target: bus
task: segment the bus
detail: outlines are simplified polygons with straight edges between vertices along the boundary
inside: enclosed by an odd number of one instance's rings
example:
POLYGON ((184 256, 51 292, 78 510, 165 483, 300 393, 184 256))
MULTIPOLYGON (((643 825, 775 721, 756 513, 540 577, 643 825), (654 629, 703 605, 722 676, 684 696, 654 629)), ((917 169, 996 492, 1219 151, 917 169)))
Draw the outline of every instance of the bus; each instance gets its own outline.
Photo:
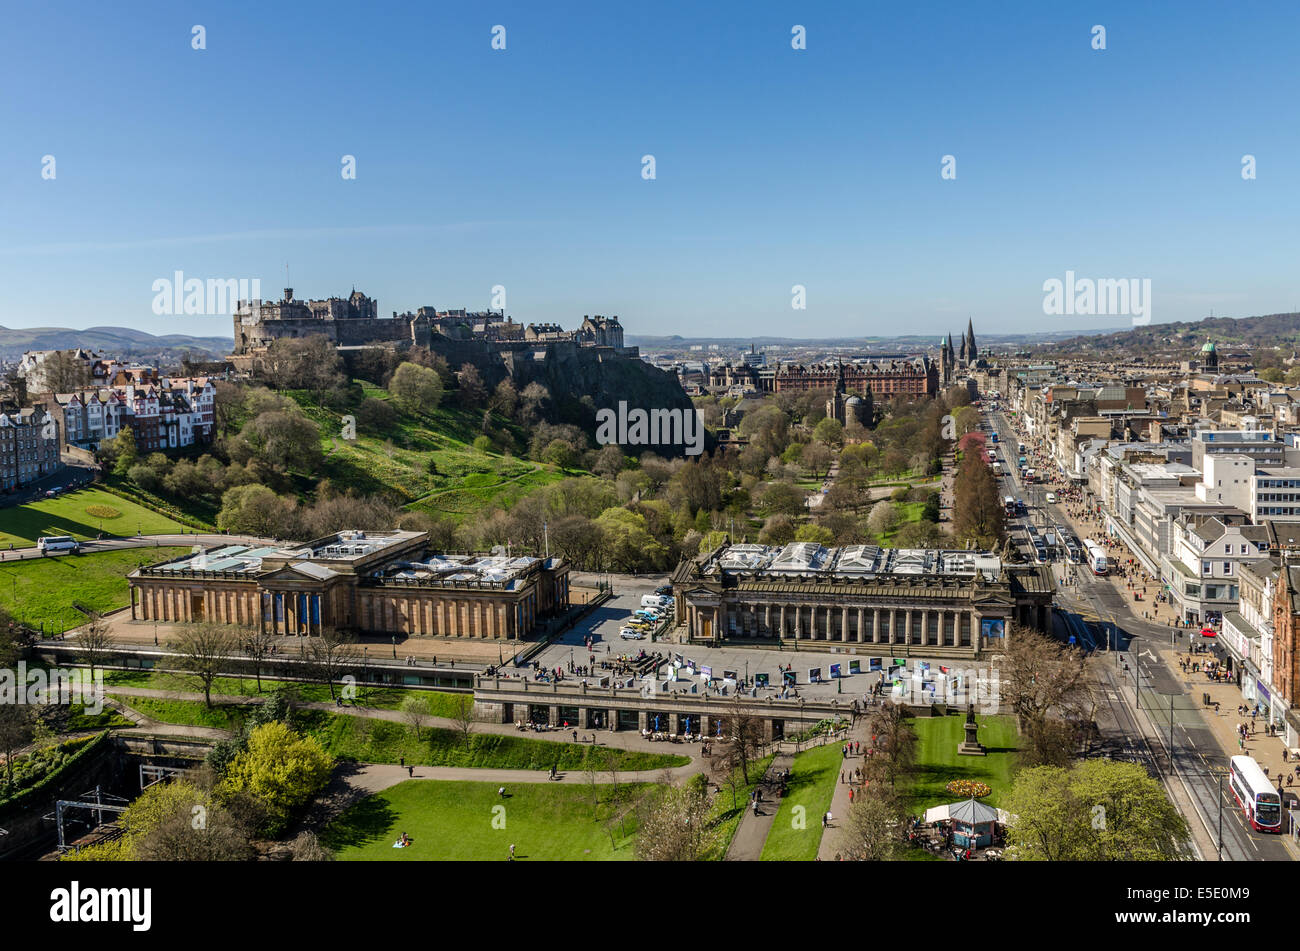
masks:
POLYGON ((1017 510, 1016 501, 1013 496, 1007 495, 1004 500, 1004 511, 1007 518, 1015 517, 1018 513, 1017 510))
POLYGON ((1230 785, 1234 796, 1252 828, 1265 832, 1281 832, 1281 797, 1257 762, 1251 756, 1237 755, 1230 759, 1230 785))
POLYGON ((998 432, 995 430, 991 432, 991 440, 993 444, 998 444, 999 440, 998 432))
POLYGON ((994 459, 992 462, 992 471, 995 476, 1000 476, 1002 471, 1000 461, 994 459))
POLYGON ((1096 575, 1106 575, 1108 570, 1107 558, 1104 549, 1093 540, 1085 540, 1084 545, 1091 570, 1096 575))

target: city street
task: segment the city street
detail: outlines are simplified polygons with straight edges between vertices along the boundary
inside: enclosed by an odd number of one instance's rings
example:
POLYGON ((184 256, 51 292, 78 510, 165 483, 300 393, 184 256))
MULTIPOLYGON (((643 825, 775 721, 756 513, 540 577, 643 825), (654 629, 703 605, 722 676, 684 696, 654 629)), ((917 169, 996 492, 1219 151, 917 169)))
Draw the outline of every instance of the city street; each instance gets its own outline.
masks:
MULTIPOLYGON (((1059 586, 1058 609, 1078 615, 1095 634, 1108 708, 1100 725, 1121 731, 1127 756, 1167 780, 1166 787, 1194 830, 1203 858, 1216 859, 1221 843, 1224 860, 1287 860, 1299 857, 1289 837, 1250 830, 1224 779, 1229 757, 1237 752, 1231 726, 1241 694, 1228 684, 1212 685, 1182 673, 1176 658, 1186 656, 1190 632, 1145 619, 1135 612, 1135 603, 1150 611, 1156 607, 1151 600, 1135 601, 1124 589, 1121 575, 1095 576, 1085 564, 1072 565, 1061 556, 1052 564, 1059 586), (1200 703, 1200 694, 1207 692, 1224 696, 1218 713, 1200 703), (1237 698, 1228 710, 1226 701, 1235 692, 1237 698)), ((1097 532, 1097 527, 1074 518, 1066 504, 1045 502, 1045 491, 1065 488, 1058 471, 1030 438, 1015 429, 1002 412, 986 414, 1008 456, 1022 440, 1031 454, 1037 450, 1042 486, 1024 486, 1014 465, 1009 467, 1004 483, 1013 496, 1035 502, 1035 511, 1045 524, 1066 526, 1084 540, 1097 532)), ((1282 740, 1258 738, 1255 745, 1276 747, 1270 758, 1250 750, 1264 764, 1281 759, 1282 740)), ((1283 801, 1295 804, 1294 791, 1287 791, 1283 801)))

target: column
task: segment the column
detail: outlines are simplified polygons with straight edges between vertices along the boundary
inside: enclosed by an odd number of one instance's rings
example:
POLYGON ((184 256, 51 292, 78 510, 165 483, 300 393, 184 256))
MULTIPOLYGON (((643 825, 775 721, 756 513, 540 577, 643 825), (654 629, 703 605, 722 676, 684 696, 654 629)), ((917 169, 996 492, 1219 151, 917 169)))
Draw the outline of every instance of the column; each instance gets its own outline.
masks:
POLYGON ((608 730, 615 732, 619 731, 618 710, 611 708, 606 711, 606 722, 608 730))
POLYGON ((912 611, 906 608, 903 612, 905 625, 904 628, 904 643, 910 646, 913 642, 912 619, 912 611))
POLYGON ((849 610, 846 605, 842 610, 841 622, 840 641, 845 643, 849 641, 849 610))
POLYGON ((856 641, 863 644, 865 640, 865 632, 864 628, 865 616, 865 609, 860 606, 857 611, 857 624, 856 641))
POLYGON ((786 607, 783 603, 779 609, 779 637, 784 638, 786 627, 785 623, 786 619, 786 607))
POLYGON ((877 644, 881 643, 880 620, 881 613, 879 608, 873 608, 873 616, 872 643, 877 644))

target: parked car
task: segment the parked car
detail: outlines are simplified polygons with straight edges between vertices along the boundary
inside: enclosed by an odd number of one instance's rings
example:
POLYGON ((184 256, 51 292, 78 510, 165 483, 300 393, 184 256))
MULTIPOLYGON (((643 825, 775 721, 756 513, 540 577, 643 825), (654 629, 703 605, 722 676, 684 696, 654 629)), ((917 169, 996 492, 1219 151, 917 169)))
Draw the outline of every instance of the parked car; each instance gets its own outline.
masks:
POLYGON ((1055 493, 1050 491, 1045 494, 1044 498, 1047 503, 1057 503, 1057 497, 1055 493))
POLYGON ((645 632, 636 628, 630 627, 622 627, 619 633, 620 637, 626 639, 643 639, 645 636, 645 632))

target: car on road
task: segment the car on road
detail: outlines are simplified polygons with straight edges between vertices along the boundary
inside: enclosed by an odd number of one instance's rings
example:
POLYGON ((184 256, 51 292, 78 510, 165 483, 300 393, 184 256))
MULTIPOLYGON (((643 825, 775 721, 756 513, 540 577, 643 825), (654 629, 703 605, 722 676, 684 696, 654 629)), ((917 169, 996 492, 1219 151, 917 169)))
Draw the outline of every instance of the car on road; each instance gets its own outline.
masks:
POLYGON ((37 539, 37 548, 44 555, 58 554, 68 552, 75 554, 80 553, 80 544, 72 536, 44 536, 37 539))
POLYGON ((1050 491, 1045 494, 1044 498, 1047 503, 1053 503, 1053 504, 1057 502, 1057 495, 1053 492, 1050 491))

